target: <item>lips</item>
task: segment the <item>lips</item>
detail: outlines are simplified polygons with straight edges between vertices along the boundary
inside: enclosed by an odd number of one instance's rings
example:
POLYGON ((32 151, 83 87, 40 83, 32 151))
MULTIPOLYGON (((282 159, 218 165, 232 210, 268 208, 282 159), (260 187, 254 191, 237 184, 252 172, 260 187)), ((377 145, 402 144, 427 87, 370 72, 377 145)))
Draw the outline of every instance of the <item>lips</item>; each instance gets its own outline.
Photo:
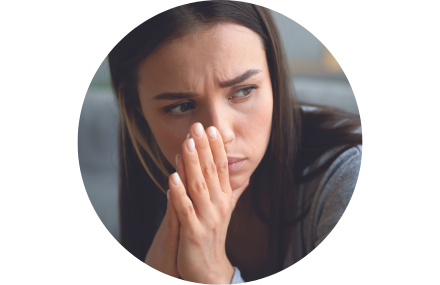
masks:
POLYGON ((239 170, 245 162, 246 159, 245 158, 233 157, 228 157, 228 168, 229 174, 231 174, 239 170))
POLYGON ((237 162, 245 159, 246 158, 234 157, 229 157, 228 155, 227 159, 228 157, 228 164, 236 163, 237 162))

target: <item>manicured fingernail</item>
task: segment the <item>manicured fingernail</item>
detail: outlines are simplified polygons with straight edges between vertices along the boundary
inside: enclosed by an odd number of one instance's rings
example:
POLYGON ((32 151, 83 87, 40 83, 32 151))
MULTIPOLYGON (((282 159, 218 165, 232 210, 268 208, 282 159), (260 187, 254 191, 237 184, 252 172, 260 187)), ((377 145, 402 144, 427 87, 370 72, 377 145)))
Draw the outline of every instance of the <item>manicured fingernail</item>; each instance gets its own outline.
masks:
POLYGON ((177 172, 176 172, 172 174, 172 179, 173 183, 177 186, 179 185, 181 181, 179 176, 177 172))
POLYGON ((178 153, 175 157, 175 159, 176 169, 178 166, 178 158, 179 154, 178 153))
POLYGON ((208 134, 211 139, 216 139, 217 137, 217 132, 215 127, 212 126, 208 128, 208 134))
POLYGON ((201 123, 197 123, 194 129, 194 132, 197 137, 201 137, 203 135, 204 129, 201 123))
POLYGON ((169 194, 170 196, 169 192, 170 190, 168 188, 167 193, 167 200, 169 200, 169 194))
POLYGON ((188 133, 186 139, 188 139, 190 137, 190 133, 188 133))
POLYGON ((193 139, 191 139, 193 138, 189 139, 187 145, 188 145, 188 149, 190 152, 194 152, 195 150, 195 144, 193 139))

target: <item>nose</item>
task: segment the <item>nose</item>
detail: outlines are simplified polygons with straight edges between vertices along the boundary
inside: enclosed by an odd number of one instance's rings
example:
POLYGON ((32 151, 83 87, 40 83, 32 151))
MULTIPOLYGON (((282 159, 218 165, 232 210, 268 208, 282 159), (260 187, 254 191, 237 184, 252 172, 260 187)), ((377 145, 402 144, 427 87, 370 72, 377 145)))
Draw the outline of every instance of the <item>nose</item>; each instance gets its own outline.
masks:
POLYGON ((203 113, 200 119, 200 121, 205 128, 212 126, 216 127, 222 137, 223 143, 225 146, 233 141, 235 137, 235 134, 233 130, 233 123, 231 117, 226 110, 217 104, 205 109, 207 111, 203 113))

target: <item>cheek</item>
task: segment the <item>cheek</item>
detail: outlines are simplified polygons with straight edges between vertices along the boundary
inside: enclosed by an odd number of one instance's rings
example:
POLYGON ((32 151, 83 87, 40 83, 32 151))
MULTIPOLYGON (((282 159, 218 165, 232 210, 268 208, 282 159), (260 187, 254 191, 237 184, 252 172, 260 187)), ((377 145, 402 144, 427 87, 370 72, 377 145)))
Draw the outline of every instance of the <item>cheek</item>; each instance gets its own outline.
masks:
POLYGON ((258 122, 260 126, 261 132, 260 130, 262 136, 269 136, 272 124, 273 106, 273 101, 272 94, 270 91, 270 96, 267 96, 267 98, 259 107, 258 112, 257 110, 258 116, 258 122))
POLYGON ((241 124, 241 127, 246 134, 249 141, 247 143, 250 148, 260 152, 266 149, 270 134, 272 122, 273 105, 272 92, 266 91, 267 95, 263 97, 263 100, 258 100, 254 105, 244 124, 241 124))
POLYGON ((242 154, 247 157, 249 163, 242 175, 234 175, 230 176, 230 181, 232 189, 237 189, 243 185, 250 177, 261 161, 266 151, 270 136, 272 122, 273 104, 272 93, 270 89, 263 100, 259 100, 250 108, 248 113, 242 115, 235 126, 237 142, 237 149, 243 151, 242 154))
POLYGON ((182 144, 185 139, 188 132, 190 128, 182 128, 181 126, 174 124, 170 124, 158 118, 151 118, 146 116, 149 125, 151 130, 162 153, 171 165, 175 166, 175 155, 182 152, 182 144))
POLYGON ((246 175, 254 173, 253 172, 261 161, 266 151, 271 133, 273 108, 273 101, 271 89, 265 91, 264 96, 259 97, 259 100, 255 100, 248 112, 241 114, 241 117, 237 119, 236 130, 236 134, 238 142, 237 149, 243 150, 243 155, 247 156, 249 160, 248 170, 246 175))

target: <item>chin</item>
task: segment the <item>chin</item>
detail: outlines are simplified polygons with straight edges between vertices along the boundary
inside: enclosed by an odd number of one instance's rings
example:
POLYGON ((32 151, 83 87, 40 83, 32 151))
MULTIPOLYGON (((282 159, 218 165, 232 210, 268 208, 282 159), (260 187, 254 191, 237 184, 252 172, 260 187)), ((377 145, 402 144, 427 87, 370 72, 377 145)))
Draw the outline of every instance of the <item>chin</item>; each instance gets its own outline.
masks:
POLYGON ((229 180, 231 187, 232 191, 236 190, 240 188, 244 185, 249 181, 249 177, 245 177, 244 175, 239 175, 241 176, 234 177, 230 177, 229 180))

